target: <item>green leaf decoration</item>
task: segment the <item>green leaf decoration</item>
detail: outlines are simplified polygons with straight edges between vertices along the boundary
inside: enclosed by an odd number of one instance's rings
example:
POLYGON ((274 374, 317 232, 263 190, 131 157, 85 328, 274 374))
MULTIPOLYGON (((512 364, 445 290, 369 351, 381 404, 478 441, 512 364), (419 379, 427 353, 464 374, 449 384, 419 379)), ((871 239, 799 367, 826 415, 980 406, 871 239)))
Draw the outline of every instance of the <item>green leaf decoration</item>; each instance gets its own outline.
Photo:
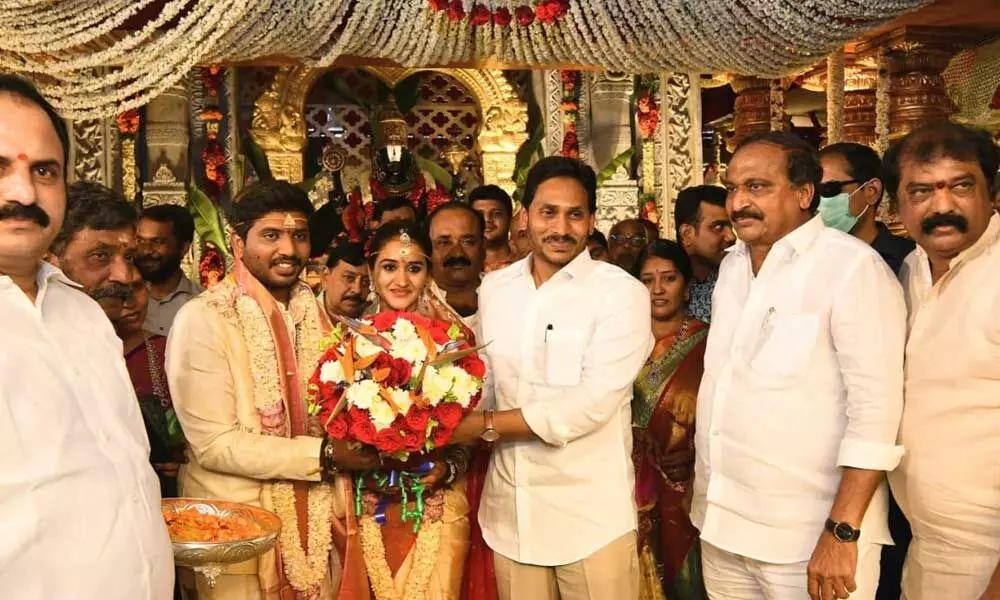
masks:
POLYGON ((197 233, 203 242, 210 242, 222 253, 227 257, 231 257, 232 253, 228 243, 228 237, 225 232, 217 206, 208 196, 193 183, 189 183, 187 197, 188 208, 194 220, 197 233))
POLYGON ((274 180, 267 156, 263 149, 252 138, 252 136, 248 135, 242 140, 241 147, 241 153, 246 157, 257 176, 259 180, 274 180))
POLYGON ((614 158, 608 165, 603 168, 597 176, 597 184, 599 187, 612 177, 621 167, 630 161, 634 153, 634 148, 629 148, 614 158))
POLYGON ((527 175, 530 169, 539 158, 543 157, 542 143, 544 139, 544 123, 540 122, 533 133, 518 150, 515 159, 515 168, 512 177, 516 185, 516 189, 513 197, 514 201, 519 202, 523 196, 527 175))
POLYGON ((429 172, 435 181, 450 191, 453 184, 453 177, 447 170, 435 161, 420 157, 414 154, 413 157, 419 170, 429 172))
POLYGON ((420 98, 420 88, 421 78, 418 74, 408 77, 402 81, 393 88, 392 93, 397 107, 400 112, 406 113, 415 107, 420 98))
POLYGON ((462 332, 461 328, 455 323, 452 323, 447 332, 447 334, 452 341, 457 340, 461 336, 462 332))

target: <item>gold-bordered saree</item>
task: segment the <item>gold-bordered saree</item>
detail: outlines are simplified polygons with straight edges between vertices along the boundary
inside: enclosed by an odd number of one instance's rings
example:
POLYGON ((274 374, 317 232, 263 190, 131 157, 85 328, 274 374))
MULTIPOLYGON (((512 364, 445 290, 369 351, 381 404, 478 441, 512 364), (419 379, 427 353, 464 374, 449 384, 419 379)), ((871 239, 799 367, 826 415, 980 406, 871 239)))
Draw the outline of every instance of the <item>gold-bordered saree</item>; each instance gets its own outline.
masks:
POLYGON ((701 381, 708 326, 700 321, 692 320, 683 339, 675 344, 675 336, 669 336, 657 341, 651 356, 640 372, 635 383, 632 406, 634 439, 633 458, 636 470, 636 498, 639 511, 639 544, 641 577, 640 600, 703 600, 706 596, 701 576, 700 555, 697 544, 697 532, 689 518, 691 483, 693 477, 695 413, 698 389, 701 381))

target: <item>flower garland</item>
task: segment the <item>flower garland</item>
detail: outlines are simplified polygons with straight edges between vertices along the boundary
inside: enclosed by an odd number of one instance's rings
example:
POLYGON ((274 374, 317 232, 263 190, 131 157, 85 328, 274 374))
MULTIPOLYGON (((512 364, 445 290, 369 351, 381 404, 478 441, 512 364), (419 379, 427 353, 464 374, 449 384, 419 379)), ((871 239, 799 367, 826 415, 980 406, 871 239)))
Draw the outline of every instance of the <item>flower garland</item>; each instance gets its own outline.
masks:
POLYGON ((284 56, 317 68, 329 67, 340 56, 392 60, 403 66, 482 61, 589 64, 613 71, 640 72, 684 71, 752 73, 769 79, 807 66, 861 34, 925 4, 927 0, 827 0, 822 11, 803 11, 787 2, 769 4, 764 18, 757 3, 703 0, 692 13, 687 0, 642 0, 611 2, 595 0, 237 0, 193 3, 189 0, 80 0, 67 2, 0 0, 0 69, 30 76, 67 119, 107 117, 143 105, 176 84, 195 65, 248 61, 267 56, 284 56), (125 23, 147 13, 155 15, 126 33, 125 23))
POLYGON ((579 142, 577 134, 577 122, 579 118, 579 108, 582 77, 580 71, 564 70, 561 74, 562 85, 563 89, 562 105, 564 128, 564 135, 561 150, 563 156, 574 158, 579 158, 579 142))
POLYGON ((642 147, 642 161, 641 168, 643 193, 652 194, 655 188, 655 137, 660 121, 659 80, 659 75, 646 74, 640 77, 636 100, 636 107, 637 121, 642 147))
POLYGON ((521 27, 529 27, 536 19, 541 23, 552 24, 564 18, 569 10, 570 0, 543 0, 533 5, 522 4, 514 7, 513 18, 510 9, 505 6, 495 7, 491 10, 487 5, 479 3, 473 4, 470 11, 466 12, 466 3, 461 0, 427 0, 431 10, 445 13, 450 21, 456 22, 466 20, 474 27, 484 27, 492 23, 500 27, 509 27, 514 19, 521 27))
POLYGON ((205 123, 206 142, 201 154, 205 177, 204 191, 217 203, 227 182, 227 174, 225 153, 218 138, 223 114, 219 106, 221 85, 224 74, 222 68, 216 65, 201 68, 200 72, 205 94, 205 106, 198 117, 205 123))
POLYGON ((377 600, 425 600, 428 584, 437 561, 437 554, 441 544, 443 524, 441 519, 443 515, 444 493, 439 490, 426 500, 427 506, 414 545, 414 552, 409 573, 405 581, 403 596, 397 594, 391 571, 386 558, 386 552, 380 526, 374 514, 378 499, 377 495, 366 492, 364 503, 365 515, 359 518, 360 541, 370 584, 377 600))
POLYGON ((827 57, 827 144, 833 144, 842 141, 844 124, 845 65, 845 55, 843 49, 839 49, 827 57))
POLYGON ((117 115, 116 120, 116 125, 121 137, 122 169, 122 178, 123 194, 126 199, 131 201, 135 198, 137 191, 137 172, 135 142, 140 124, 140 112, 136 109, 131 109, 117 115))
MULTIPOLYGON (((277 482, 269 485, 275 512, 283 523, 280 539, 280 550, 286 578, 297 591, 305 593, 316 589, 327 575, 329 567, 329 555, 332 545, 332 533, 330 525, 333 507, 333 496, 328 483, 309 483, 307 506, 307 555, 300 538, 293 483, 277 482)), ((266 316, 260 306, 250 296, 237 292, 235 309, 238 322, 246 344, 253 383, 254 403, 261 417, 261 427, 265 435, 287 436, 289 430, 282 398, 277 352, 266 316)), ((294 338, 300 364, 317 364, 320 354, 320 321, 317 308, 308 288, 295 291, 288 310, 303 309, 305 315, 300 324, 296 325, 294 338)))
MULTIPOLYGON (((878 73, 876 85, 876 123, 875 127, 876 139, 875 149, 881 156, 889 149, 889 119, 890 99, 889 95, 890 79, 887 55, 884 46, 878 51, 877 66, 878 73)), ((889 202, 882 202, 878 208, 888 210, 889 202)))

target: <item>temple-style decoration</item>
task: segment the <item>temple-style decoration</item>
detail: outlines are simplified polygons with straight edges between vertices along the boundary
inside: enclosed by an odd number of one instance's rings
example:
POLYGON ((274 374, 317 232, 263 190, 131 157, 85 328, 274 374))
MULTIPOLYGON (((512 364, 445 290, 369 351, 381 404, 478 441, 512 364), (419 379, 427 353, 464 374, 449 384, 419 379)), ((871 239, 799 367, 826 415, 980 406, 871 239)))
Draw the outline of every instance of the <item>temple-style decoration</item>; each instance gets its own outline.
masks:
POLYGON ((69 171, 69 181, 92 181, 115 188, 115 170, 117 162, 117 152, 118 138, 115 120, 110 118, 93 119, 70 121, 70 152, 69 161, 72 167, 69 171))
POLYGON ((188 124, 189 112, 189 98, 186 86, 178 85, 151 101, 146 110, 145 136, 147 161, 145 172, 149 174, 150 179, 142 184, 144 207, 160 204, 175 204, 183 206, 186 202, 185 182, 190 178, 190 172, 188 151, 190 140, 188 124))
POLYGON ((701 126, 701 107, 699 79, 698 74, 676 73, 665 73, 660 75, 661 126, 659 131, 660 141, 658 147, 662 155, 658 172, 660 182, 657 203, 659 210, 661 235, 671 239, 675 238, 674 206, 678 193, 686 187, 701 184, 703 180, 701 126))
POLYGON ((826 112, 827 118, 827 127, 826 138, 827 144, 834 144, 843 141, 844 123, 845 66, 845 57, 843 49, 830 53, 827 59, 827 83, 826 90, 827 108, 826 112))
POLYGON ((734 133, 727 141, 727 146, 731 151, 745 138, 758 133, 765 133, 771 130, 771 93, 769 80, 756 77, 734 76, 730 80, 730 84, 736 95, 734 107, 734 133))
MULTIPOLYGON (((596 170, 601 170, 623 152, 634 146, 631 121, 631 99, 634 89, 634 80, 631 74, 611 72, 592 73, 586 80, 589 84, 590 106, 590 134, 594 140, 600 140, 599 144, 594 145, 591 161, 596 170)), ((639 197, 638 182, 632 179, 624 166, 616 171, 613 177, 598 189, 597 228, 606 232, 617 221, 628 218, 636 218, 639 214, 639 197)))
MULTIPOLYGON (((324 71, 304 66, 283 66, 278 69, 271 84, 256 101, 251 122, 251 134, 268 156, 272 172, 276 178, 297 182, 303 179, 303 151, 306 145, 306 123, 303 115, 307 95, 324 71)), ((517 150, 527 138, 527 106, 518 96, 499 70, 439 69, 465 86, 478 101, 482 116, 482 124, 476 140, 481 159, 484 182, 497 184, 512 192, 515 186, 511 179, 517 150)), ((425 69, 367 67, 363 68, 390 87, 425 69)))

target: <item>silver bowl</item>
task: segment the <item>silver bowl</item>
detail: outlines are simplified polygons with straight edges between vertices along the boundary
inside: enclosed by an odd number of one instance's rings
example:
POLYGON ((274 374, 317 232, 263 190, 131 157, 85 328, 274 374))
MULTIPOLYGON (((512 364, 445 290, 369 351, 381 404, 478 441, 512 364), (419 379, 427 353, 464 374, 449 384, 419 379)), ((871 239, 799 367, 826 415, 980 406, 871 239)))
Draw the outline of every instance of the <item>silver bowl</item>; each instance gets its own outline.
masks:
POLYGON ((262 535, 252 538, 229 541, 207 542, 188 542, 172 541, 172 548, 176 565, 193 568, 205 576, 210 586, 214 587, 215 579, 221 572, 224 565, 243 562, 259 556, 272 548, 275 544, 281 528, 281 521, 275 514, 264 509, 243 504, 213 499, 189 498, 170 498, 161 500, 161 508, 164 513, 179 513, 193 511, 200 513, 222 517, 239 516, 255 522, 263 531, 262 535))

